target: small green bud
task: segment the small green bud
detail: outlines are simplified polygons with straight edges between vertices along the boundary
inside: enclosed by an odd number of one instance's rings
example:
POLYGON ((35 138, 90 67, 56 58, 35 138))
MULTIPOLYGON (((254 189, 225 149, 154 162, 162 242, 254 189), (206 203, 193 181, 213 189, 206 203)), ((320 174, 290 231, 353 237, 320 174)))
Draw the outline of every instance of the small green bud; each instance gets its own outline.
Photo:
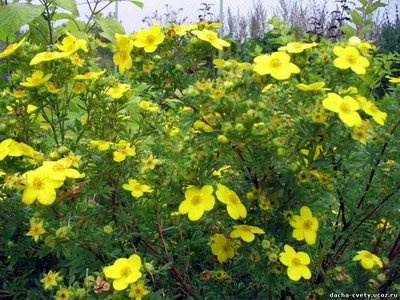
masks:
POLYGON ((275 253, 271 253, 270 255, 269 253, 268 260, 271 262, 277 262, 278 260, 278 255, 275 253))
POLYGON ((70 228, 65 226, 63 227, 62 227, 58 229, 57 229, 56 233, 56 237, 60 239, 65 239, 67 237, 70 230, 70 228))
POLYGON ((58 152, 54 151, 54 152, 49 153, 49 158, 53 161, 55 161, 59 159, 60 158, 60 154, 58 152))
POLYGON ((107 225, 103 227, 103 231, 104 233, 109 235, 113 233, 113 228, 109 225, 107 225))
POLYGON ((285 155, 286 154, 286 150, 283 148, 278 148, 277 151, 277 155, 281 157, 285 155))
POLYGON ((228 144, 229 143, 229 139, 225 136, 223 135, 219 135, 217 139, 219 144, 224 145, 224 144, 228 144))

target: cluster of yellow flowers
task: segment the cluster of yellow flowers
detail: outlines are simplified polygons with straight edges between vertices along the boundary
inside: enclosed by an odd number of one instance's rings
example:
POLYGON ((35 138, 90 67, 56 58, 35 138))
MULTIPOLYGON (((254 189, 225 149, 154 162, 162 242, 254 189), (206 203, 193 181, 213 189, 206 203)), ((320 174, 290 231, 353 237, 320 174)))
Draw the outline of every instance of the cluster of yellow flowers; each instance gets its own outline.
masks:
POLYGON ((103 140, 90 140, 89 145, 97 149, 98 151, 103 152, 108 150, 111 146, 115 146, 116 148, 114 152, 113 153, 113 160, 117 162, 121 162, 125 160, 127 156, 128 157, 131 157, 136 155, 136 151, 134 146, 129 142, 125 140, 120 140, 116 145, 115 143, 103 140))

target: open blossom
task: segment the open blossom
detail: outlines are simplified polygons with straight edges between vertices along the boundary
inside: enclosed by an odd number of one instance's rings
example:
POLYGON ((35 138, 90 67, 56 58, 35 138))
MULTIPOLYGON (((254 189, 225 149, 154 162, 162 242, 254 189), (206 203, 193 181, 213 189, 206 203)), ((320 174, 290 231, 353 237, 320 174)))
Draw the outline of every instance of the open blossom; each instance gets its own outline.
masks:
POLYGON ((348 46, 344 48, 339 46, 335 46, 333 50, 334 54, 338 56, 334 61, 334 66, 340 69, 346 69, 351 68, 351 70, 357 74, 361 75, 366 73, 366 69, 370 64, 368 60, 365 57, 361 56, 358 50, 352 46, 348 46))
POLYGON ((117 49, 113 56, 114 63, 120 68, 118 69, 121 74, 125 74, 125 70, 129 70, 132 66, 133 63, 131 55, 132 50, 134 45, 133 46, 133 41, 129 36, 116 33, 115 36, 117 40, 116 42, 117 48, 117 49))
POLYGON ((54 180, 50 178, 50 171, 42 169, 41 170, 37 170, 31 171, 26 172, 23 176, 26 182, 26 183, 22 197, 23 202, 28 205, 32 204, 37 199, 40 204, 45 205, 49 205, 53 203, 56 198, 56 189, 63 185, 63 180, 54 180))
POLYGON ((35 65, 45 61, 49 61, 59 59, 64 58, 70 55, 70 53, 64 52, 42 52, 35 55, 35 56, 30 62, 30 66, 35 65))
POLYGON ((300 53, 307 49, 310 49, 318 45, 318 44, 314 42, 312 43, 294 42, 290 42, 292 43, 289 43, 285 46, 280 47, 278 50, 279 51, 286 51, 290 53, 300 53))
POLYGON ((296 252, 290 245, 285 245, 284 248, 285 252, 280 253, 279 258, 280 262, 284 265, 288 267, 287 274, 290 279, 294 281, 299 281, 302 277, 306 279, 311 279, 311 270, 306 266, 310 264, 310 258, 308 254, 304 252, 296 252))
POLYGON ((147 101, 143 100, 138 103, 139 107, 143 110, 151 112, 156 112, 160 109, 159 108, 158 106, 151 103, 147 101))
POLYGON ((102 152, 108 150, 113 143, 108 141, 102 140, 92 140, 89 142, 90 146, 95 147, 98 151, 102 152))
POLYGON ((43 221, 39 221, 39 222, 35 220, 31 220, 30 223, 30 228, 28 232, 27 231, 26 236, 32 236, 36 243, 38 241, 39 237, 45 233, 46 233, 46 231, 43 227, 43 221))
POLYGON ((136 254, 133 255, 128 258, 130 259, 120 258, 115 261, 113 265, 104 267, 103 271, 106 277, 114 279, 113 284, 114 289, 118 291, 126 289, 130 284, 136 282, 142 275, 140 269, 142 265, 140 257, 136 254))
POLYGON ((114 150, 113 156, 113 160, 117 162, 121 162, 125 160, 127 156, 135 156, 136 154, 135 147, 131 146, 132 145, 128 142, 124 140, 120 140, 118 144, 117 143, 117 148, 115 152, 114 150))
POLYGON ((365 250, 360 250, 362 251, 358 251, 356 256, 353 259, 353 261, 361 261, 361 264, 364 269, 372 269, 375 264, 382 268, 383 266, 381 259, 377 256, 365 250))
POLYGON ((225 236, 221 234, 217 234, 212 237, 211 238, 209 243, 208 243, 211 247, 212 253, 217 256, 217 258, 220 263, 224 263, 225 262, 229 259, 234 257, 234 250, 232 246, 231 245, 230 240, 225 237, 225 236))
POLYGON ((196 35, 199 39, 210 43, 212 46, 219 50, 222 50, 224 46, 225 47, 229 47, 230 43, 218 37, 218 33, 215 32, 207 29, 203 29, 202 31, 198 30, 194 30, 193 29, 192 34, 196 35))
POLYGON ((135 41, 134 41, 133 45, 136 47, 140 48, 144 48, 144 52, 150 53, 154 52, 160 44, 164 41, 165 37, 164 33, 162 33, 162 30, 161 25, 157 24, 153 24, 149 29, 142 29, 137 32, 135 41))
POLYGON ((46 290, 50 289, 54 286, 57 286, 57 278, 59 275, 59 273, 57 272, 49 271, 49 273, 45 275, 43 279, 40 281, 42 282, 44 286, 44 290, 46 290))
POLYGON ((25 82, 22 82, 19 84, 25 87, 35 87, 45 83, 46 82, 52 77, 52 73, 44 75, 43 71, 39 70, 37 70, 30 76, 32 77, 27 77, 25 82))
POLYGON ((244 206, 235 192, 231 190, 227 187, 221 184, 218 184, 218 189, 216 193, 218 200, 227 205, 227 210, 229 215, 232 219, 236 220, 240 218, 246 218, 247 214, 247 211, 245 206, 244 206))
POLYGON ((296 87, 301 90, 306 91, 313 91, 326 90, 330 90, 330 88, 324 88, 325 84, 324 82, 316 82, 308 85, 304 84, 297 84, 296 87))
POLYGON ((213 191, 213 187, 210 185, 206 185, 199 189, 196 187, 191 187, 186 190, 185 195, 185 200, 180 204, 179 209, 180 214, 188 214, 189 220, 193 221, 197 221, 203 216, 204 212, 212 210, 215 204, 215 199, 213 195, 212 196, 213 191))
POLYGON ((294 64, 290 62, 291 57, 287 54, 282 52, 275 52, 269 55, 265 55, 257 56, 254 60, 255 64, 253 70, 260 75, 264 75, 269 74, 274 78, 280 80, 284 80, 290 78, 291 74, 295 74, 300 73, 300 69, 294 64))
POLYGON ((360 104, 356 100, 349 96, 342 97, 334 93, 328 93, 328 97, 323 100, 323 107, 338 114, 339 118, 348 126, 351 127, 355 126, 357 127, 362 125, 362 120, 360 116, 357 111, 360 109, 360 104))
POLYGON ((94 72, 90 71, 85 73, 81 75, 77 75, 72 79, 77 80, 90 80, 94 81, 98 79, 98 78, 106 72, 106 70, 102 70, 104 71, 94 72))
POLYGON ((57 48, 62 51, 71 54, 76 52, 80 49, 81 49, 86 52, 88 52, 87 44, 86 40, 82 39, 78 39, 68 32, 66 32, 66 37, 62 39, 61 45, 57 44, 56 45, 57 48))
POLYGON ((11 44, 6 47, 1 53, 0 51, 0 58, 4 58, 9 56, 15 52, 23 43, 25 41, 25 37, 22 39, 17 43, 11 44))
POLYGON ((233 238, 238 238, 240 237, 243 241, 248 242, 252 242, 255 238, 255 234, 265 234, 264 230, 261 229, 255 226, 245 225, 237 225, 233 226, 234 230, 230 233, 230 237, 233 238))
POLYGON ((149 290, 146 289, 144 281, 139 281, 132 284, 130 284, 130 291, 128 296, 131 298, 133 298, 136 300, 141 300, 143 296, 145 296, 150 293, 149 290))
POLYGON ((316 233, 318 229, 319 223, 317 219, 313 217, 310 209, 306 206, 302 206, 300 210, 300 215, 294 215, 289 222, 289 223, 294 229, 292 234, 295 239, 299 241, 304 240, 310 245, 315 244, 316 240, 316 233))
POLYGON ((123 189, 130 191, 133 197, 138 198, 142 196, 143 196, 144 193, 150 193, 154 191, 148 185, 140 184, 137 180, 133 179, 129 179, 128 184, 123 184, 123 189))
POLYGON ((118 83, 116 86, 112 87, 109 88, 106 92, 106 94, 111 96, 112 98, 117 99, 121 98, 125 92, 130 90, 131 85, 129 84, 118 83))

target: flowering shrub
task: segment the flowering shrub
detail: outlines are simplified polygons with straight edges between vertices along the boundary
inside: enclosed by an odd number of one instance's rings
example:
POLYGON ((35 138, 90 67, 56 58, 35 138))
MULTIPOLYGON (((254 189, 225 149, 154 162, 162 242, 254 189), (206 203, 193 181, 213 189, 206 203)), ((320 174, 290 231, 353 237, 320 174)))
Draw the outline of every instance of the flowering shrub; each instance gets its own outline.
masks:
POLYGON ((229 55, 229 42, 219 37, 215 30, 220 24, 197 23, 189 25, 155 25, 131 35, 102 26, 104 41, 97 41, 89 31, 60 31, 49 45, 35 44, 30 30, 0 53, 7 68, 5 86, 0 95, 0 161, 1 207, 0 211, 2 296, 11 298, 100 299, 173 299, 310 299, 343 291, 398 292, 399 216, 399 134, 400 80, 392 67, 399 59, 399 54, 380 55, 372 42, 353 37, 335 42, 306 35, 299 40, 280 23, 275 25, 276 42, 282 46, 276 52, 266 53, 259 49, 254 52, 253 62, 239 62, 229 55), (98 49, 105 46, 111 49, 118 72, 98 67, 98 49))

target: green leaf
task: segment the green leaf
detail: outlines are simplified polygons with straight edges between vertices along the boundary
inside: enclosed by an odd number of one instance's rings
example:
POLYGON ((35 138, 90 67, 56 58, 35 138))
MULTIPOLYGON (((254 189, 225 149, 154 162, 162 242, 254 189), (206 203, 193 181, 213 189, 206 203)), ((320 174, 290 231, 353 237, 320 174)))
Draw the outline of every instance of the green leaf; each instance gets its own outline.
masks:
POLYGON ((388 5, 379 1, 376 1, 366 8, 365 13, 366 15, 370 14, 380 7, 384 7, 388 5))
POLYGON ((373 31, 373 28, 367 26, 363 28, 362 28, 360 32, 360 35, 364 35, 365 34, 373 31))
POLYGON ((76 0, 55 0, 55 3, 62 8, 71 12, 73 17, 77 17, 79 16, 79 12, 77 8, 76 0))
POLYGON ((117 33, 124 34, 125 32, 123 26, 119 22, 112 18, 103 18, 105 19, 100 19, 96 20, 96 21, 102 30, 103 31, 100 35, 105 38, 112 42, 116 41, 115 40, 115 33, 117 33))
POLYGON ((55 15, 54 13, 53 20, 55 21, 64 19, 73 20, 76 18, 72 15, 67 13, 56 13, 55 15))
POLYGON ((0 25, 1 23, 0 32, 0 40, 5 40, 8 38, 14 38, 17 31, 24 25, 32 21, 37 17, 41 15, 44 10, 44 6, 40 5, 35 5, 24 3, 14 3, 9 4, 5 6, 0 6, 0 25))
POLYGON ((31 42, 40 45, 44 45, 48 44, 49 41, 45 39, 48 39, 50 34, 49 33, 48 23, 42 15, 40 15, 28 24, 29 26, 29 35, 31 42))
POLYGON ((350 11, 346 11, 351 15, 352 21, 355 25, 362 25, 362 18, 360 14, 354 10, 348 10, 350 11))
POLYGON ((352 26, 348 25, 344 25, 344 26, 339 27, 340 30, 349 37, 355 36, 356 35, 356 31, 352 26))
POLYGON ((132 1, 132 3, 141 8, 142 10, 144 6, 144 3, 140 1, 132 1))
POLYGON ((368 0, 358 0, 363 6, 367 6, 368 4, 368 0))

